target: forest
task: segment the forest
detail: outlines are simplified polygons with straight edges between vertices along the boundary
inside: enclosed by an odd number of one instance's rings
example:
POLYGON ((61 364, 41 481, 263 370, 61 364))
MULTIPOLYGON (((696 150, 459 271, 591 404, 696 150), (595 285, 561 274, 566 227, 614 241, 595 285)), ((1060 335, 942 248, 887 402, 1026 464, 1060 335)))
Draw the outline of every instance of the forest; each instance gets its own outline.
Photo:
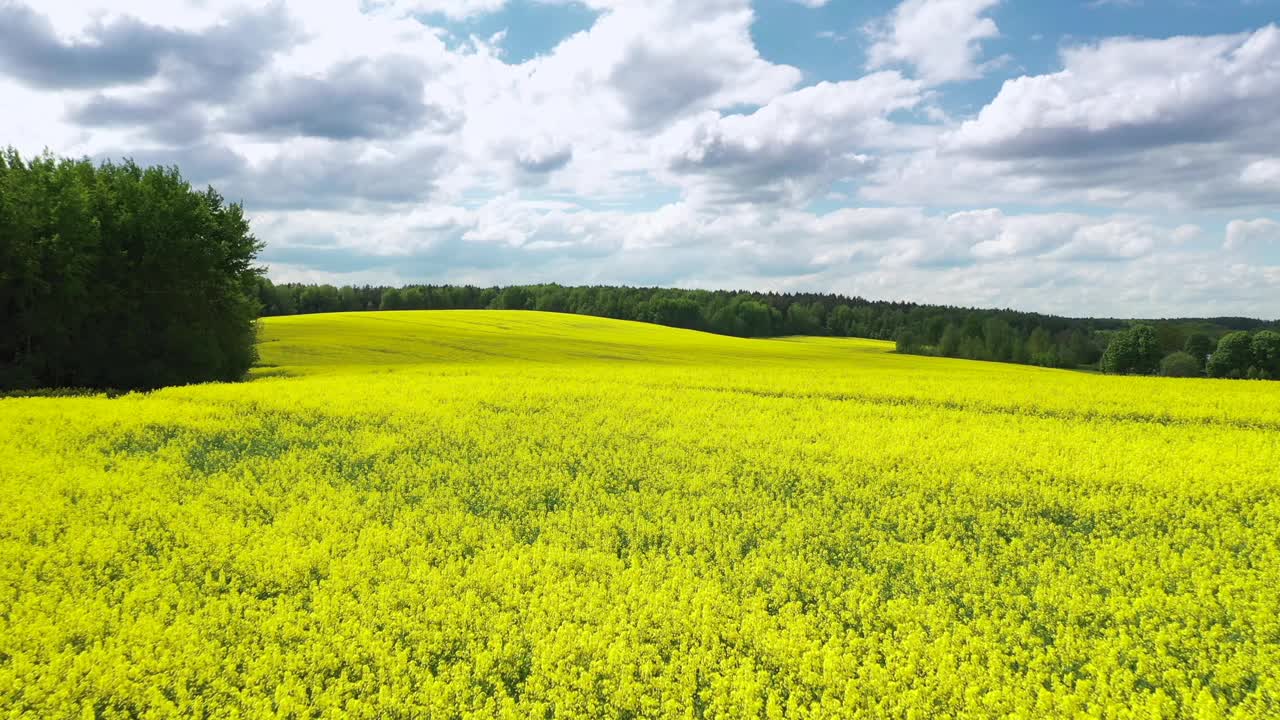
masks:
POLYGON ((250 232, 248 220, 238 204, 227 204, 214 189, 194 190, 175 168, 141 167, 133 162, 94 164, 88 160, 57 159, 47 154, 26 161, 12 148, 0 155, 0 389, 73 388, 145 389, 198 382, 239 380, 255 360, 256 255, 262 246, 250 232))

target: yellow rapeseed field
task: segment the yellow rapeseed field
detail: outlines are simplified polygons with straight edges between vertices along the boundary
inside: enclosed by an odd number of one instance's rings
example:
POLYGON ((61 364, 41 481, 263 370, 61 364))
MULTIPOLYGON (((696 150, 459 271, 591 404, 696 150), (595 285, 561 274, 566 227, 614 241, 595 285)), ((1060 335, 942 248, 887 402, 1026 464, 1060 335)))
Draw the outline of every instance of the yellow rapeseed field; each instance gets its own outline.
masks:
POLYGON ((745 340, 594 318, 526 312, 426 311, 289 317, 264 321, 261 365, 251 383, 203 385, 122 397, 0 398, 0 717, 503 718, 1280 718, 1280 384, 1117 377, 894 354, 886 342, 834 339, 745 340))

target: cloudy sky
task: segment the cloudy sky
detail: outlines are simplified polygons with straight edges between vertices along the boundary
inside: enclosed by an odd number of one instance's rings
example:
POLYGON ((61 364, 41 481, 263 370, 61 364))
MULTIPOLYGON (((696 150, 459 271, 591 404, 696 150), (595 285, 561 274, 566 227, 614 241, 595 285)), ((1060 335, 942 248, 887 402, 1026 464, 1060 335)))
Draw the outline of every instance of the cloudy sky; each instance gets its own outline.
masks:
POLYGON ((189 179, 244 203, 266 248, 262 258, 274 280, 402 284, 413 282, 626 284, 846 292, 870 297, 1114 316, 1280 314, 1280 0, 286 0, 272 4, 216 0, 0 0, 0 142, 23 151, 177 164, 189 179))

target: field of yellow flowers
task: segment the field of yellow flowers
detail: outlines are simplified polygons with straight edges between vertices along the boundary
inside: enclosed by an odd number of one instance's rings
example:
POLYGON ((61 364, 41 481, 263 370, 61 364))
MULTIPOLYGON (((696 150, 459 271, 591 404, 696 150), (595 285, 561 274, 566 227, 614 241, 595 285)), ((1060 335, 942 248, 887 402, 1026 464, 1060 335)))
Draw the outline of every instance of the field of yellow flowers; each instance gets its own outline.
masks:
POLYGON ((1280 718, 1280 384, 1097 376, 1028 367, 898 355, 884 342, 836 339, 745 340, 587 317, 521 312, 430 311, 271 318, 263 323, 262 364, 251 383, 194 386, 121 397, 0 398, 0 717, 492 718, 1280 718))

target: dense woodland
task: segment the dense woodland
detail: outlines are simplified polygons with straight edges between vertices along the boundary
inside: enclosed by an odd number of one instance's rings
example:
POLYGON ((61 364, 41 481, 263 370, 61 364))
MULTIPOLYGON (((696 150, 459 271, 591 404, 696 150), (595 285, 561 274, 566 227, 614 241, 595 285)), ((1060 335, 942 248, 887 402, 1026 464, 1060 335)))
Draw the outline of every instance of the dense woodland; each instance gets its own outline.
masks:
POLYGON ((241 379, 255 358, 256 254, 260 248, 239 205, 225 203, 215 190, 195 191, 174 168, 142 168, 131 162, 96 166, 87 160, 59 160, 47 155, 26 161, 13 150, 0 152, 0 389, 87 387, 94 388, 143 389, 183 383, 241 379))
POLYGON ((521 309, 571 313, 638 321, 744 337, 811 335, 862 337, 896 341, 899 352, 1068 368, 1090 367, 1116 373, 1199 375, 1211 372, 1216 377, 1280 377, 1271 366, 1256 361, 1207 364, 1220 338, 1245 336, 1251 348, 1257 336, 1265 346, 1278 324, 1245 318, 1226 318, 1148 321, 1144 323, 1110 319, 1076 319, 1005 310, 991 310, 877 301, 835 294, 771 293, 598 286, 568 287, 552 284, 500 287, 414 285, 402 287, 278 284, 260 277, 258 291, 263 315, 410 309, 521 309), (1117 340, 1126 341, 1137 327, 1144 341, 1138 361, 1118 353, 1111 363, 1103 362, 1105 351, 1117 340), (1163 364, 1168 355, 1191 353, 1195 373, 1180 355, 1163 364))

